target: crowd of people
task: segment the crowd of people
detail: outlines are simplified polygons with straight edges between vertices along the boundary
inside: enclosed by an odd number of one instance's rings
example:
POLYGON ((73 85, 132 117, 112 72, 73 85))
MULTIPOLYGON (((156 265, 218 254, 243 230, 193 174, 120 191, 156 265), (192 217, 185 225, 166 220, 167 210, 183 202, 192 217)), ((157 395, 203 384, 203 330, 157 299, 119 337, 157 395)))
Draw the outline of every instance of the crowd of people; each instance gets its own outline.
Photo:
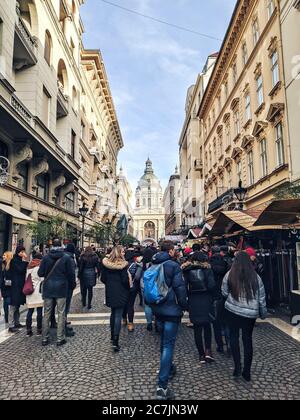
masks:
POLYGON ((33 335, 32 322, 33 312, 37 310, 37 335, 42 335, 42 345, 47 346, 50 342, 50 328, 57 328, 57 347, 66 344, 66 337, 73 337, 75 332, 68 321, 68 317, 74 289, 79 278, 82 306, 88 310, 92 308, 93 290, 99 278, 105 286, 105 305, 111 309, 110 325, 112 348, 116 354, 120 351, 120 333, 123 325, 127 326, 129 334, 134 332, 134 313, 137 296, 140 305, 144 307, 147 332, 154 330, 161 335, 160 362, 156 398, 163 400, 173 399, 173 394, 168 384, 177 372, 173 359, 177 333, 184 313, 188 313, 190 322, 187 326, 193 328, 196 347, 198 351, 200 364, 214 363, 212 336, 214 331, 217 352, 233 358, 234 364, 233 378, 241 377, 247 382, 251 381, 251 368, 253 356, 252 335, 257 318, 265 318, 267 313, 264 286, 260 276, 262 268, 257 260, 255 250, 248 245, 242 252, 225 245, 221 247, 196 244, 192 248, 180 249, 171 242, 162 242, 159 249, 153 246, 145 248, 130 246, 126 249, 118 245, 101 255, 92 247, 88 247, 80 252, 70 242, 64 249, 60 240, 54 238, 51 250, 45 256, 35 250, 29 260, 23 246, 18 246, 15 252, 4 252, 1 262, 0 288, 3 301, 3 310, 9 333, 14 333, 23 327, 20 322, 20 306, 27 304, 26 333, 29 338, 33 335), (146 301, 146 286, 147 272, 156 268, 163 273, 163 281, 167 290, 164 299, 155 303, 146 301), (244 349, 244 362, 242 367, 240 345, 240 330, 244 349))

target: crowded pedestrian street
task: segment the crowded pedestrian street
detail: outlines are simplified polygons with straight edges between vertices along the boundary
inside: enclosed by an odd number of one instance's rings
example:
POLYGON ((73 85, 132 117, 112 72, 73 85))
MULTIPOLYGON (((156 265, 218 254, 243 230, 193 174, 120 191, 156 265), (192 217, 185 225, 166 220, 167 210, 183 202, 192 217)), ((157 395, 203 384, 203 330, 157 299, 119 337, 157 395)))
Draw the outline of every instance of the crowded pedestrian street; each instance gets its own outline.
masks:
MULTIPOLYGON (((10 337, 4 332, 0 332, 0 360, 6 360, 2 367, 2 378, 0 384, 0 399, 24 400, 28 399, 115 400, 152 400, 155 396, 157 371, 159 367, 159 335, 147 331, 144 313, 137 300, 136 311, 136 327, 134 333, 130 333, 123 327, 121 338, 124 349, 116 355, 111 350, 109 343, 109 310, 103 305, 104 295, 102 286, 97 286, 95 293, 95 305, 90 312, 82 310, 79 294, 75 295, 69 318, 76 334, 63 349, 57 349, 54 338, 49 347, 42 348, 39 337, 27 338, 24 330, 10 337)), ((223 355, 216 355, 216 364, 199 366, 197 351, 194 344, 192 330, 186 326, 186 316, 177 337, 175 361, 178 372, 172 383, 177 400, 300 400, 299 384, 300 376, 300 332, 293 331, 285 321, 278 320, 279 328, 272 325, 273 319, 257 324, 254 335, 255 359, 253 365, 253 382, 247 385, 241 381, 237 382, 232 379, 232 361, 223 355), (283 332, 284 327, 288 333, 283 332)))

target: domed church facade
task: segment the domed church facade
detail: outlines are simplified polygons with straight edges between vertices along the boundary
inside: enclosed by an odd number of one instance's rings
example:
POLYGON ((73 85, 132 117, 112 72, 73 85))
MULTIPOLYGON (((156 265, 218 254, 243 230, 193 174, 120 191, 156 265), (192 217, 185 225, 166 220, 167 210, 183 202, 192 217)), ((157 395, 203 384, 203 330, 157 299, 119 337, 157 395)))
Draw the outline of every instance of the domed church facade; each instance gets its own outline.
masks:
POLYGON ((142 243, 147 244, 145 243, 157 242, 165 236, 165 213, 162 202, 163 196, 162 188, 159 180, 154 173, 152 162, 148 157, 143 177, 141 177, 136 190, 136 201, 134 213, 134 236, 142 243))

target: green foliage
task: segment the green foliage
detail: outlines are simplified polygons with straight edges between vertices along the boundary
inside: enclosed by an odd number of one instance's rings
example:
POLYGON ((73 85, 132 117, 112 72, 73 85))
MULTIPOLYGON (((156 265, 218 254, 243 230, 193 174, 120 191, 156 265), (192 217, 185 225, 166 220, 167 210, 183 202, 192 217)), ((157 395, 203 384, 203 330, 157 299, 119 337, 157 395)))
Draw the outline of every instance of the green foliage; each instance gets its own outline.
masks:
POLYGON ((300 198, 300 185, 290 183, 288 186, 280 187, 274 194, 275 199, 296 199, 300 198))
POLYGON ((128 234, 122 238, 120 242, 122 246, 129 246, 127 245, 135 243, 139 242, 136 238, 129 234, 128 234))
POLYGON ((68 229, 65 221, 63 217, 58 215, 56 216, 52 216, 49 220, 43 221, 36 221, 31 223, 26 227, 27 231, 35 240, 37 244, 42 244, 46 245, 49 240, 53 240, 55 238, 62 239, 60 240, 67 239, 73 239, 74 233, 71 229, 68 229))

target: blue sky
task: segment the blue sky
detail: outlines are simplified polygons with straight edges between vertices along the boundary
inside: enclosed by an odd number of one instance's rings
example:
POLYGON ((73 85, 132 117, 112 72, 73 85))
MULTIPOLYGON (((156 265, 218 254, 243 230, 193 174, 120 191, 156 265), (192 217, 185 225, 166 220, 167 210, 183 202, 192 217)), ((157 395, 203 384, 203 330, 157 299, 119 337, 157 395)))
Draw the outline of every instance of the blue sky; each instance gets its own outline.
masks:
MULTIPOLYGON (((119 163, 122 164, 134 191, 138 180, 143 173, 148 154, 152 160, 155 171, 165 187, 178 161, 178 142, 185 115, 184 111, 187 88, 194 83, 209 54, 218 51, 221 43, 151 21, 111 6, 99 0, 87 0, 80 10, 85 27, 84 44, 86 48, 100 48, 104 59, 125 145, 119 156, 119 163)), ((231 0, 134 0, 110 0, 114 3, 163 20, 223 39, 236 1, 231 0)))

